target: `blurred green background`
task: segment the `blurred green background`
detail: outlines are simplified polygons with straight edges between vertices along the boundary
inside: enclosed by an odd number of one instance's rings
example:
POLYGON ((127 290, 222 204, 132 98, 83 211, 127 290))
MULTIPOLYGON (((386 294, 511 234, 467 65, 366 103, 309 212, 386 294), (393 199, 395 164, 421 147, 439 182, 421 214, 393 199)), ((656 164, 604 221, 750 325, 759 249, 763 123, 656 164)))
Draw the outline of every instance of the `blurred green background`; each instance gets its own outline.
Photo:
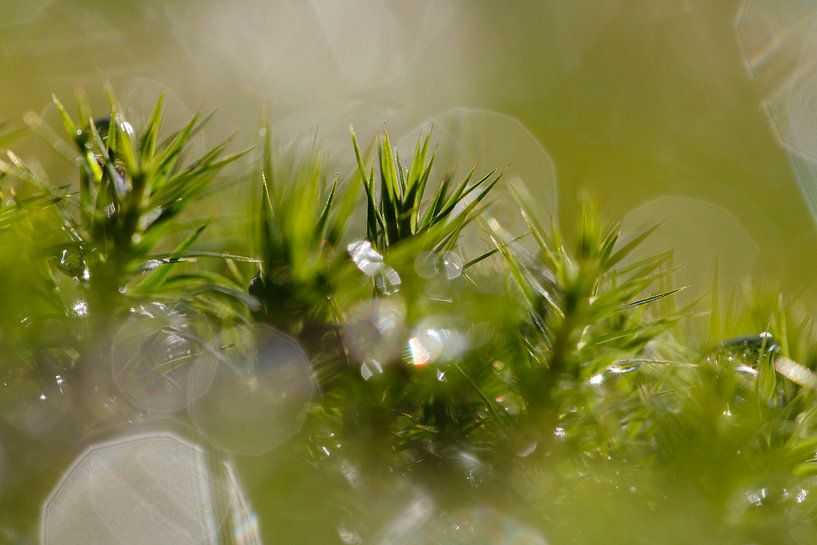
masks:
MULTIPOLYGON (((136 123, 145 118, 158 95, 165 92, 169 125, 180 125, 198 109, 219 111, 192 147, 200 153, 235 131, 234 149, 256 144, 264 110, 268 109, 275 135, 284 139, 317 132, 335 170, 353 169, 348 125, 353 123, 362 141, 387 125, 401 149, 412 144, 419 132, 433 127, 446 160, 479 161, 481 169, 511 165, 507 183, 521 185, 544 217, 553 214, 570 230, 584 193, 594 197, 607 220, 623 216, 627 230, 663 222, 643 252, 677 249, 677 283, 692 285, 684 297, 704 296, 716 275, 724 292, 751 285, 763 292, 786 291, 808 304, 817 301, 813 270, 817 262, 817 114, 817 5, 811 0, 533 0, 513 2, 478 0, 280 0, 103 2, 96 0, 0 0, 0 118, 20 124, 26 112, 35 111, 56 126, 51 93, 71 104, 75 89, 85 89, 97 112, 106 111, 105 84, 111 83, 136 123)), ((268 458, 243 460, 241 468, 258 512, 275 515, 262 521, 267 527, 323 532, 305 512, 346 508, 342 505, 312 504, 327 488, 320 472, 308 472, 309 483, 298 481, 305 444, 294 444, 268 458), (285 493, 270 495, 271 482, 285 493)), ((610 537, 611 526, 628 542, 632 528, 625 521, 639 519, 648 534, 686 536, 697 505, 682 494, 675 499, 682 516, 669 509, 662 519, 618 512, 636 488, 618 489, 619 473, 601 495, 593 482, 574 494, 602 507, 609 518, 587 525, 585 510, 569 505, 546 521, 582 529, 590 542, 610 537), (662 527, 670 518, 678 531, 662 527)), ((247 184, 231 184, 197 204, 192 216, 217 220, 200 244, 246 254, 248 241, 247 184)), ((732 464, 735 446, 714 435, 693 443, 685 438, 733 413, 701 413, 678 445, 704 445, 700 461, 678 447, 680 461, 711 472, 719 492, 723 467, 732 464)), ((13 145, 27 161, 38 163, 55 184, 75 183, 76 171, 32 135, 13 145)), ((411 491, 389 490, 393 500, 383 501, 374 487, 372 520, 389 520, 411 497, 411 491)), ((506 189, 497 187, 497 216, 517 211, 506 189)), ((523 473, 519 481, 548 493, 549 484, 523 473)), ((772 467, 766 457, 738 469, 772 467)), ((28 509, 33 513, 41 498, 33 492, 28 509)), ((701 395, 690 389, 691 413, 701 395)), ((701 536, 721 522, 702 524, 701 536)))
MULTIPOLYGON (((668 220, 656 238, 657 248, 675 247, 686 267, 679 281, 707 290, 716 258, 725 285, 733 286, 745 276, 813 298, 817 240, 813 222, 788 156, 761 108, 769 88, 786 82, 785 73, 754 81, 746 60, 762 25, 740 24, 740 10, 761 18, 765 9, 799 22, 813 10, 803 2, 775 2, 775 8, 734 0, 542 0, 510 3, 486 1, 348 2, 267 0, 102 2, 90 0, 1 0, 0 5, 0 118, 19 120, 26 111, 46 112, 52 92, 68 100, 75 88, 84 88, 99 105, 104 104, 102 82, 111 82, 125 103, 144 110, 161 90, 167 91, 170 119, 178 123, 201 106, 219 111, 204 138, 210 144, 235 129, 238 145, 254 143, 263 105, 269 105, 280 136, 317 128, 327 141, 350 151, 346 129, 350 121, 370 134, 385 122, 393 132, 403 133, 452 108, 486 109, 517 119, 536 137, 555 167, 559 216, 568 225, 575 216, 578 198, 585 190, 597 199, 608 219, 628 214, 629 225, 668 220)), ((777 44, 773 56, 802 46, 792 40, 777 44)), ((21 147, 35 155, 34 142, 21 147)), ((504 157, 512 163, 529 157, 504 157)), ((804 174, 801 183, 817 185, 804 174)), ((55 162, 48 172, 60 172, 55 162)))

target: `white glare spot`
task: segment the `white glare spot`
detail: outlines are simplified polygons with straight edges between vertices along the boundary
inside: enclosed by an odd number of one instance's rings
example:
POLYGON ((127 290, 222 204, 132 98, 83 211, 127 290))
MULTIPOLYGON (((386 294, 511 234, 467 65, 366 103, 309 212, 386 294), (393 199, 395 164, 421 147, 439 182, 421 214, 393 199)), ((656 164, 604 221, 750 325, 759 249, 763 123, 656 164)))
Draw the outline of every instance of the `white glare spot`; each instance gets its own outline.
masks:
POLYGON ((805 502, 808 497, 809 493, 807 489, 801 488, 798 492, 795 498, 795 501, 799 504, 801 504, 805 502))
POLYGON ((754 491, 750 491, 746 493, 746 500, 752 505, 757 506, 761 506, 767 495, 767 488, 761 488, 754 491))
POLYGON ((72 308, 75 316, 81 317, 87 315, 87 303, 84 301, 79 301, 74 304, 72 308))
POLYGON ((379 272, 384 266, 383 256, 374 249, 369 241, 365 240, 358 240, 347 245, 347 250, 354 263, 362 272, 368 276, 373 276, 379 272))
POLYGON ((566 432, 564 428, 560 426, 559 426, 554 429, 554 436, 558 439, 565 439, 566 435, 566 432))
POLYGON ((452 280, 460 276, 462 272, 463 265, 462 260, 458 254, 448 251, 443 254, 442 259, 442 265, 447 279, 452 280))
POLYGON ((434 361, 449 361, 455 359, 461 355, 467 347, 467 337, 451 329, 441 328, 419 327, 408 341, 408 348, 409 362, 413 365, 418 367, 426 365, 434 361))
POLYGON ((595 375, 594 375, 588 380, 589 384, 596 386, 602 385, 604 382, 604 375, 602 374, 597 374, 595 375))

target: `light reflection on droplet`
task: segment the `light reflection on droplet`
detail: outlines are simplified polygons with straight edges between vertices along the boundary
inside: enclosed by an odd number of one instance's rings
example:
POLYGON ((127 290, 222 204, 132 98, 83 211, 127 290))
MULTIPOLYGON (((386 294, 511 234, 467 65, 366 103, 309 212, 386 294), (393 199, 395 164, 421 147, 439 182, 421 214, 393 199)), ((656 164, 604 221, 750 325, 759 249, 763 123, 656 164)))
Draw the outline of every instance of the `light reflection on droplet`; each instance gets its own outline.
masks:
POLYGON ((799 504, 803 504, 807 499, 809 494, 808 490, 804 488, 801 488, 795 497, 795 502, 799 504))
POLYGON ((380 293, 387 295, 395 294, 399 289, 402 282, 400 277, 396 270, 386 265, 381 254, 375 250, 370 242, 366 240, 360 240, 348 244, 347 250, 352 260, 359 269, 365 274, 373 278, 376 286, 380 293))
POLYGON ((436 361, 444 362, 456 359, 467 349, 468 341, 466 336, 450 328, 434 327, 436 320, 428 320, 415 330, 413 335, 408 342, 408 352, 409 362, 416 367, 421 367, 436 361))
POLYGON ((377 252, 369 241, 365 240, 358 240, 347 245, 347 250, 352 260, 361 271, 368 276, 373 276, 379 272, 384 266, 383 256, 377 252))
POLYGON ((235 543, 257 545, 261 543, 256 524, 252 531, 254 515, 241 489, 231 465, 224 462, 210 461, 202 448, 172 433, 155 432, 129 436, 94 445, 82 453, 66 471, 43 505, 41 513, 41 542, 45 545, 71 543, 87 545, 126 543, 130 545, 196 545, 219 542, 219 535, 222 524, 229 516, 235 543))
POLYGON ((88 309, 87 302, 83 301, 78 301, 73 305, 72 309, 75 316, 79 317, 83 317, 87 315, 88 309))
POLYGON ((298 431, 316 388, 309 358, 295 340, 268 326, 258 325, 250 327, 240 327, 222 332, 220 344, 223 351, 221 358, 198 361, 194 367, 194 375, 190 386, 196 391, 207 391, 190 408, 190 413, 196 426, 214 446, 229 452, 257 455, 273 449, 298 431))
POLYGON ((460 276, 462 272, 463 264, 462 260, 458 254, 454 252, 448 251, 442 255, 442 266, 447 279, 452 280, 460 276))
POLYGON ((392 295, 398 292, 402 283, 401 279, 396 270, 388 266, 384 266, 374 275, 375 285, 379 292, 385 295, 392 295))

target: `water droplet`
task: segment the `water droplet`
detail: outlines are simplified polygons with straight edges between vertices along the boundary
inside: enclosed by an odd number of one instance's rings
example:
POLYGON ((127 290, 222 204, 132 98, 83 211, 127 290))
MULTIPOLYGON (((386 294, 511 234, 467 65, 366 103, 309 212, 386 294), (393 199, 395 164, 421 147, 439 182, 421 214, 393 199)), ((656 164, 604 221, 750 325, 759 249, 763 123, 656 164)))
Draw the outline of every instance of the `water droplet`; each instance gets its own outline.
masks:
POLYGON ((511 415, 520 415, 524 407, 524 400, 516 394, 508 393, 497 397, 494 399, 502 408, 507 413, 511 415))
POLYGON ((558 439, 562 440, 566 438, 566 432, 564 428, 560 426, 559 426, 554 429, 553 435, 558 439))
POLYGON ((87 315, 88 309, 87 302, 83 301, 78 301, 72 306, 73 315, 77 317, 83 317, 87 315))
POLYGON ((442 265, 447 279, 452 280, 460 276, 462 272, 463 265, 462 260, 459 255, 454 252, 448 251, 443 254, 442 259, 442 265))
POLYGON ((516 453, 517 456, 524 458, 529 456, 535 452, 538 446, 538 442, 536 440, 532 440, 521 447, 516 453))
POLYGON ((439 271, 439 259, 436 253, 425 251, 427 252, 421 252, 415 259, 415 270, 420 278, 429 279, 437 275, 439 271))
POLYGON ((382 267, 374 277, 376 286, 380 293, 387 295, 391 295, 396 293, 399 291, 401 284, 401 279, 396 270, 390 267, 382 267))
POLYGON ((760 489, 752 490, 746 492, 745 498, 750 505, 758 507, 763 504, 767 496, 767 488, 758 488, 760 489))
POLYGON ((409 361, 412 365, 420 367, 433 362, 444 362, 456 359, 467 349, 468 341, 465 336, 452 329, 432 327, 439 319, 428 319, 416 329, 413 336, 408 340, 408 351, 409 361))
POLYGON ((352 260, 359 269, 365 274, 373 278, 376 286, 380 293, 387 295, 394 294, 399 290, 401 283, 400 277, 396 270, 386 265, 381 254, 374 249, 369 241, 363 240, 350 243, 346 248, 352 260))
POLYGON ((807 499, 809 494, 808 490, 804 488, 801 488, 795 497, 795 502, 799 504, 800 504, 804 503, 807 499))
POLYGON ((347 250, 352 260, 361 271, 368 276, 374 276, 380 272, 385 266, 382 255, 377 252, 369 241, 365 240, 358 240, 347 245, 347 250))

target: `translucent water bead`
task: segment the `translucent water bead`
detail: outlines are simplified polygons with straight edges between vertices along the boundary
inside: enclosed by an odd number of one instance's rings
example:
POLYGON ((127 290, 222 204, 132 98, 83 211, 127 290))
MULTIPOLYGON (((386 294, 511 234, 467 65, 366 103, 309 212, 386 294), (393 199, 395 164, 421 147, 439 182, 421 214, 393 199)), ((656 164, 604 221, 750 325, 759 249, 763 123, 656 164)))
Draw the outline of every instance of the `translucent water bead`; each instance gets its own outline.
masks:
POLYGON ((206 339, 208 332, 192 323, 190 318, 182 311, 160 303, 148 303, 134 308, 115 336, 111 356, 113 380, 120 390, 137 406, 146 410, 164 413, 172 413, 187 407, 205 392, 209 384, 199 378, 194 384, 192 376, 197 363, 202 363, 197 372, 199 376, 203 369, 212 369, 213 354, 212 339, 206 339))
POLYGON ((352 260, 359 269, 365 274, 373 279, 376 287, 381 294, 388 295, 393 294, 399 291, 402 281, 397 271, 391 267, 385 264, 383 256, 375 250, 370 242, 366 240, 361 240, 350 243, 347 247, 347 250, 352 260))
POLYGON ((203 448, 172 433, 154 432, 123 437, 115 440, 95 444, 83 452, 64 473, 42 507, 40 521, 40 540, 43 545, 107 545, 113 543, 132 545, 199 545, 220 543, 224 531, 240 534, 242 541, 230 541, 256 545, 261 543, 255 516, 230 465, 208 456, 203 448))
POLYGON ((190 407, 190 413, 197 428, 219 449, 230 452, 254 455, 261 454, 274 448, 298 431, 309 404, 316 389, 309 358, 294 339, 266 325, 255 325, 226 330, 220 337, 220 358, 198 362, 192 384, 195 391, 207 391, 190 407))

